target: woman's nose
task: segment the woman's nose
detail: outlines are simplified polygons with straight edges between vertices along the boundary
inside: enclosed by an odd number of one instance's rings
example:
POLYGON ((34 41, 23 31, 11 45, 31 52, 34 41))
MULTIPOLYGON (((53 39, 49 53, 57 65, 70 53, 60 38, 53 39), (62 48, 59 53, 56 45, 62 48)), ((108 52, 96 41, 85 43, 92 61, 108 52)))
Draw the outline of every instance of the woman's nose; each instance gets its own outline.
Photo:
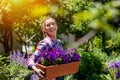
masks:
POLYGON ((50 28, 53 28, 53 25, 51 23, 50 28))
POLYGON ((50 27, 53 28, 54 26, 54 24, 51 24, 50 27))

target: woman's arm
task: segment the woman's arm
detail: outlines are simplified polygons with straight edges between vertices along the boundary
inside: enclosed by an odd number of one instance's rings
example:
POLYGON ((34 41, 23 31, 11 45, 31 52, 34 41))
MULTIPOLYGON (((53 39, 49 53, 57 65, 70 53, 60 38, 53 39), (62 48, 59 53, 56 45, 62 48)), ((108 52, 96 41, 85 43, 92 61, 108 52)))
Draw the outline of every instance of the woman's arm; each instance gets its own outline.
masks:
POLYGON ((28 69, 35 71, 39 76, 44 78, 44 73, 40 68, 39 70, 36 66, 35 59, 39 56, 40 52, 39 50, 36 50, 30 57, 28 60, 27 65, 28 63, 28 69))
POLYGON ((40 51, 36 50, 29 58, 27 62, 28 66, 28 70, 29 68, 31 71, 32 67, 32 66, 36 66, 35 60, 38 55, 39 57, 40 51))

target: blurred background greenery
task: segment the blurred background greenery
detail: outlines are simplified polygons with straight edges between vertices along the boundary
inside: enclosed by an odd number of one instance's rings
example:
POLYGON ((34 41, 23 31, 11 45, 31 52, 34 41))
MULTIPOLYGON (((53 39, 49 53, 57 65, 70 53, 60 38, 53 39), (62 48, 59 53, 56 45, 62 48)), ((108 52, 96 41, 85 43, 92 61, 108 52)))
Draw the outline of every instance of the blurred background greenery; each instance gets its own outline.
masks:
MULTIPOLYGON (((120 6, 120 1, 118 0, 0 0, 0 66, 0 79, 3 80, 9 80, 9 74, 6 70, 16 69, 12 71, 17 71, 18 69, 13 68, 13 65, 11 68, 9 64, 10 62, 8 58, 10 56, 10 52, 14 50, 18 49, 23 53, 21 46, 23 45, 25 46, 24 50, 25 58, 27 58, 28 54, 32 53, 35 49, 35 47, 40 40, 43 39, 42 33, 40 28, 41 20, 47 16, 50 15, 55 17, 57 21, 59 27, 58 36, 62 41, 64 48, 70 48, 72 47, 77 48, 78 52, 82 56, 81 65, 79 72, 74 76, 76 77, 70 75, 65 78, 67 80, 73 80, 73 78, 79 80, 79 78, 83 78, 83 80, 117 80, 114 77, 111 78, 111 73, 105 71, 106 63, 107 63, 111 60, 115 61, 120 59, 120 6), (64 39, 67 35, 68 37, 70 33, 71 34, 74 35, 74 40, 70 43, 64 39), (27 47, 32 46, 31 51, 31 52, 27 51, 27 47), (89 67, 91 69, 90 73, 86 73, 89 71, 89 67), (65 37, 61 37, 64 33, 65 37), (87 67, 88 64, 92 64, 88 66, 87 67), (16 44, 15 42, 17 42, 17 46, 16 44), (100 66, 97 65, 99 64, 100 66)), ((28 70, 24 67, 16 67, 20 69, 24 69, 28 70)), ((22 78, 18 79, 15 80, 25 80, 22 78)), ((21 74, 24 72, 21 72, 17 74, 21 74)), ((25 75, 29 73, 28 71, 25 75)), ((114 75, 115 74, 112 74, 113 77, 114 75)))

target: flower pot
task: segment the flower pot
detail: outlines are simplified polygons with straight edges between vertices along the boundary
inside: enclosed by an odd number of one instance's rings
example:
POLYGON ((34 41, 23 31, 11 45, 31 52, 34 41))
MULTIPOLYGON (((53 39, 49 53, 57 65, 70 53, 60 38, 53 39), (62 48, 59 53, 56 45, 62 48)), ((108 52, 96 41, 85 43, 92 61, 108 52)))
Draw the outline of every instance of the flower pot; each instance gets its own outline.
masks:
POLYGON ((40 64, 35 65, 38 67, 36 68, 39 68, 45 72, 45 77, 49 79, 51 79, 62 76, 75 73, 78 71, 80 61, 75 61, 77 62, 65 63, 67 64, 54 65, 48 66, 44 66, 40 64))

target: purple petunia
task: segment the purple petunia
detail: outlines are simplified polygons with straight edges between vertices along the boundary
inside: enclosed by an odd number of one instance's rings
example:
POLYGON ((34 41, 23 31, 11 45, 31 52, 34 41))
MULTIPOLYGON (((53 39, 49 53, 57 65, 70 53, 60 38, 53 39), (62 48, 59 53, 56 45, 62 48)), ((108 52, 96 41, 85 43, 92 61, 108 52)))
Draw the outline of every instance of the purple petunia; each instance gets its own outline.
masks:
POLYGON ((116 71, 115 75, 118 80, 120 76, 120 72, 118 71, 116 71))
POLYGON ((75 48, 71 48, 73 49, 62 50, 58 49, 54 49, 54 51, 44 51, 46 50, 41 51, 40 56, 36 59, 38 63, 39 63, 46 66, 59 64, 63 64, 71 62, 80 61, 80 54, 78 54, 75 48))
POLYGON ((110 61, 109 64, 108 68, 111 68, 116 70, 115 73, 115 75, 117 79, 120 78, 120 60, 114 62, 112 61, 110 61))

